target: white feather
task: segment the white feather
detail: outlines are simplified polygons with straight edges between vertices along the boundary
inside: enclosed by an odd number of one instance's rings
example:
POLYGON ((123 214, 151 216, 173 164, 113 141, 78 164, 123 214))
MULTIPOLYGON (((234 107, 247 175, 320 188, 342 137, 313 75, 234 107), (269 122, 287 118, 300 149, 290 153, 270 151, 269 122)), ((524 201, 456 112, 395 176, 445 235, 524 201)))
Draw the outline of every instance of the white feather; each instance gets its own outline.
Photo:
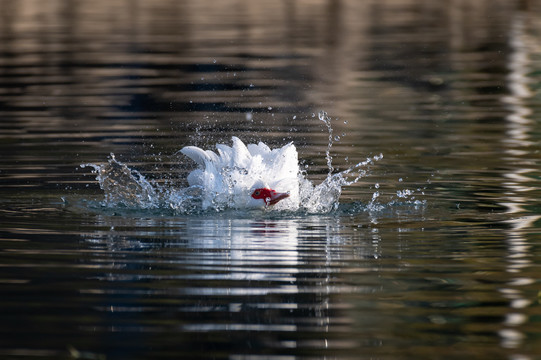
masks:
POLYGON ((224 207, 265 207, 264 201, 252 199, 251 194, 256 188, 267 187, 278 192, 289 192, 290 196, 276 204, 273 208, 296 210, 299 206, 299 177, 298 156, 294 145, 290 143, 281 148, 271 149, 263 143, 245 145, 238 137, 232 137, 232 146, 221 144, 216 145, 218 153, 193 146, 184 147, 181 152, 193 160, 199 166, 188 175, 188 183, 192 186, 198 186, 202 188, 203 194, 203 208, 213 207, 217 208, 224 207))

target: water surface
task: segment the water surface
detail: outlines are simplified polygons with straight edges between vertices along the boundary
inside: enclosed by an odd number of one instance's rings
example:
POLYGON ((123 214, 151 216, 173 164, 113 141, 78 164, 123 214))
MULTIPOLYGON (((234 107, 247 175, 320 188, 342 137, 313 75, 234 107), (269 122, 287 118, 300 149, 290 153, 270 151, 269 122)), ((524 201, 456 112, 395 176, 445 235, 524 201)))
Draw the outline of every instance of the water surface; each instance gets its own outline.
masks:
POLYGON ((537 359, 541 355, 539 290, 541 237, 540 144, 541 5, 539 1, 462 1, 430 2, 413 0, 259 2, 241 1, 64 1, 0 0, 0 357, 12 359, 452 359, 537 359), (80 164, 108 162, 109 153, 159 186, 183 188, 192 164, 176 152, 188 144, 210 148, 238 136, 246 142, 263 141, 276 148, 294 141, 307 177, 316 184, 327 176, 328 129, 317 117, 321 109, 330 114, 333 133, 332 160, 337 172, 382 152, 383 156, 358 183, 344 188, 338 208, 328 213, 244 211, 232 210, 188 213, 169 208, 150 209, 103 206, 104 195, 90 169, 80 164))

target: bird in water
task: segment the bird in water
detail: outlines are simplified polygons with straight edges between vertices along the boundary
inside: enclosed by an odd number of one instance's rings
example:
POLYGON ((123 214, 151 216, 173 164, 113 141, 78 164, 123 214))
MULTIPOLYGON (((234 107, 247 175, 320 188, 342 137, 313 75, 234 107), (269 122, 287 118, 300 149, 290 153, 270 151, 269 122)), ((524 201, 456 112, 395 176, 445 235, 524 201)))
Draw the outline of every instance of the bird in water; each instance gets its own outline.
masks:
POLYGON ((300 170, 298 162, 298 153, 292 142, 282 147, 273 149, 263 143, 245 145, 238 137, 232 137, 232 146, 216 144, 216 152, 188 145, 179 151, 197 163, 197 168, 190 172, 187 178, 189 187, 180 189, 159 186, 150 182, 139 172, 116 160, 113 154, 106 164, 82 164, 81 167, 91 166, 105 194, 104 205, 112 207, 120 206, 147 208, 170 208, 191 211, 194 207, 203 210, 209 209, 219 211, 229 208, 248 209, 256 208, 295 211, 301 209, 310 213, 326 213, 338 208, 342 187, 356 183, 368 171, 360 169, 381 159, 384 155, 380 154, 356 164, 343 171, 333 173, 329 155, 327 150, 329 174, 320 184, 314 186, 300 170))
POLYGON ((232 207, 237 208, 273 208, 283 210, 295 210, 299 208, 299 174, 298 155, 295 147, 292 142, 278 149, 271 149, 263 143, 245 145, 238 137, 232 137, 232 146, 221 144, 216 145, 217 153, 211 150, 206 150, 193 146, 187 146, 179 151, 193 160, 199 166, 187 176, 189 186, 201 189, 203 209, 232 207))

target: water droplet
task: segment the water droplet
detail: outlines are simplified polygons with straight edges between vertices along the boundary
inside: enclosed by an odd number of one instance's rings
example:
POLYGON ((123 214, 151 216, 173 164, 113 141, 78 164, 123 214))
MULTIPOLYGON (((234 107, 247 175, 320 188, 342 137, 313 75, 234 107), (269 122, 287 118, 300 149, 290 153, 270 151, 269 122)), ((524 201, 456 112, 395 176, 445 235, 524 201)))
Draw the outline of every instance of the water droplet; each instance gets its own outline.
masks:
POLYGON ((403 190, 398 190, 397 192, 397 196, 401 198, 405 198, 413 194, 414 192, 414 191, 407 189, 403 190))
POLYGON ((319 119, 329 125, 330 125, 330 119, 325 111, 321 110, 318 115, 319 119))

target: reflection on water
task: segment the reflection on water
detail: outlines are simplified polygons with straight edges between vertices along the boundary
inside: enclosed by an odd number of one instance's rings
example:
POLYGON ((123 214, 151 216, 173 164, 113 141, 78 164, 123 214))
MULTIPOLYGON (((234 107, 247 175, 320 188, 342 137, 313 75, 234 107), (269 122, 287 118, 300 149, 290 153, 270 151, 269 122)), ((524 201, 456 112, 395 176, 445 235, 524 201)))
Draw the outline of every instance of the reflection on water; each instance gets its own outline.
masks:
MULTIPOLYGON (((141 284, 124 288, 91 288, 80 291, 85 296, 99 294, 111 300, 98 308, 100 313, 145 315, 156 311, 156 303, 169 308, 169 312, 180 317, 177 330, 197 338, 197 333, 212 334, 226 334, 227 338, 241 342, 228 345, 234 351, 245 353, 252 342, 271 348, 326 349, 352 349, 358 346, 357 341, 341 339, 330 330, 335 327, 340 332, 351 331, 351 321, 342 312, 350 307, 335 298, 347 294, 373 293, 375 286, 351 284, 339 280, 341 262, 373 259, 375 245, 371 244, 349 251, 345 251, 351 238, 341 235, 339 219, 318 217, 311 218, 283 219, 195 218, 178 220, 170 224, 162 220, 135 222, 122 219, 111 224, 111 219, 103 219, 112 230, 102 235, 86 238, 94 252, 94 262, 100 263, 100 268, 110 267, 110 272, 100 277, 99 281, 141 284), (167 237, 166 241, 155 242, 156 234, 150 240, 127 235, 123 241, 125 229, 139 228, 161 228, 167 226, 160 238, 167 237), (145 253, 137 256, 126 257, 127 253, 144 249, 145 253), (314 338, 304 339, 303 333, 319 334, 314 338), (260 339, 252 334, 258 333, 267 334, 260 339), (114 299, 118 297, 124 298, 120 304, 114 299), (140 269, 133 271, 138 262, 140 269)), ((160 319, 146 324, 132 324, 139 332, 162 332, 169 328, 160 319)), ((359 268, 361 274, 369 269, 359 268)))
POLYGON ((541 2, 537 0, 364 1, 340 0, 251 2, 243 0, 210 1, 54 0, 0 0, 0 315, 0 357, 19 359, 51 358, 72 359, 370 359, 431 359, 436 354, 449 358, 533 360, 539 356, 539 313, 540 141, 541 2), (330 115, 334 140, 330 155, 335 173, 382 153, 359 182, 343 189, 339 208, 326 214, 227 211, 186 214, 166 210, 100 206, 104 196, 88 169, 79 164, 106 162, 110 153, 157 187, 184 188, 190 168, 175 152, 187 144, 210 148, 237 135, 246 143, 263 141, 275 149, 293 140, 308 178, 319 184, 327 175, 328 128, 316 116, 322 108, 330 115))
POLYGON ((537 171, 533 162, 522 160, 521 156, 528 153, 527 149, 536 143, 531 139, 533 124, 531 117, 533 113, 529 106, 529 101, 535 94, 530 88, 532 81, 527 75, 532 72, 531 50, 537 47, 534 40, 526 32, 527 14, 517 13, 512 23, 510 34, 510 44, 511 52, 509 60, 509 72, 508 79, 510 95, 503 98, 504 103, 508 105, 511 111, 506 118, 508 125, 508 138, 504 140, 505 160, 513 164, 520 163, 520 168, 513 168, 510 172, 505 174, 506 200, 503 204, 508 208, 508 213, 519 216, 507 220, 511 226, 508 236, 509 251, 507 258, 508 263, 507 272, 514 274, 507 287, 500 289, 503 295, 510 300, 510 310, 505 319, 504 323, 506 327, 498 332, 502 338, 502 346, 508 348, 520 348, 526 338, 526 334, 516 329, 528 323, 530 317, 521 310, 531 306, 533 301, 522 291, 523 286, 534 284, 537 279, 522 275, 522 269, 526 269, 531 266, 530 254, 532 250, 532 246, 522 232, 535 226, 535 222, 540 219, 541 215, 523 215, 527 211, 524 207, 529 201, 526 195, 537 189, 529 184, 529 176, 537 171))

